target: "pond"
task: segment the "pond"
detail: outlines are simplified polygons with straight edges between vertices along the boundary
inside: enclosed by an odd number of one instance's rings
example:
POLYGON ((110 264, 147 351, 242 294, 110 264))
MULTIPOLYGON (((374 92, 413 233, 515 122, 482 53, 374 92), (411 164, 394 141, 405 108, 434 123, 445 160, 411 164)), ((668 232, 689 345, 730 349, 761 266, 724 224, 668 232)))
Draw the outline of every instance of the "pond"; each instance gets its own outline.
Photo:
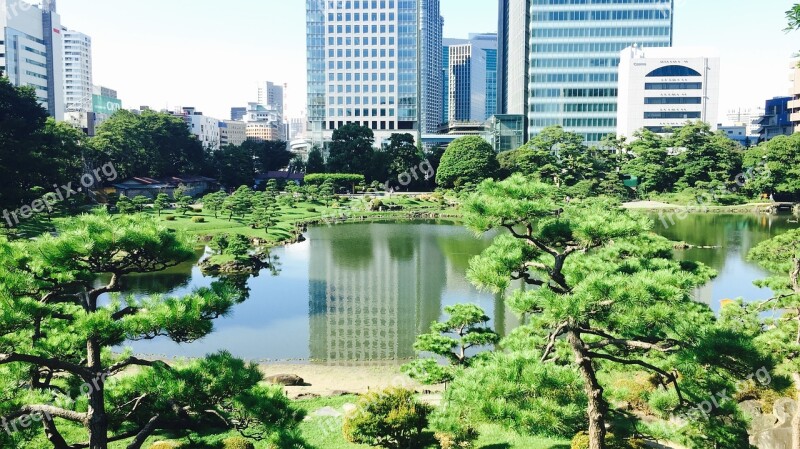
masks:
MULTIPOLYGON (((465 275, 470 259, 489 245, 492 237, 478 238, 458 224, 445 221, 421 221, 397 223, 356 223, 310 229, 305 242, 275 249, 272 253, 280 258, 277 276, 267 271, 246 281, 250 296, 248 300, 236 306, 231 314, 215 322, 215 332, 204 340, 179 346, 164 339, 134 343, 133 350, 139 354, 163 357, 198 357, 224 348, 239 357, 257 361, 309 362, 339 365, 395 364, 414 357, 412 346, 417 335, 428 330, 430 323, 439 319, 445 306, 465 302, 479 304, 492 318, 492 326, 503 336, 520 323, 505 306, 502 296, 477 291, 466 279, 465 275)), ((653 214, 657 232, 673 240, 714 248, 677 251, 678 257, 704 262, 718 271, 720 275, 696 295, 717 311, 722 299, 742 297, 751 300, 770 298, 770 292, 753 286, 752 281, 764 276, 764 272, 744 259, 750 248, 762 241, 796 226, 789 216, 725 215, 691 215, 683 220, 663 220, 653 214)), ((127 285, 137 293, 184 294, 216 280, 202 274, 195 264, 186 264, 163 273, 133 277, 127 285)))

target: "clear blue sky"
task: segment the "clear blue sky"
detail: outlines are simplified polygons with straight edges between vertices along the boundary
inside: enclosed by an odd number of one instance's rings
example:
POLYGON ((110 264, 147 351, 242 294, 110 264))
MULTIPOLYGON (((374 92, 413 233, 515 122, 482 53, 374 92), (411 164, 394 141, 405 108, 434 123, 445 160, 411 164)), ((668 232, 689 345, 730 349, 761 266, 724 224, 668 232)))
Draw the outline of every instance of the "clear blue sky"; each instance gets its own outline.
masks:
MULTIPOLYGON (((117 89, 126 108, 148 105, 154 108, 194 106, 209 115, 227 119, 230 107, 256 100, 256 81, 269 80, 289 84, 289 110, 294 113, 305 107, 305 2, 301 0, 143 0, 131 1, 57 0, 63 25, 89 34, 93 39, 94 71, 95 83, 117 89)), ((781 31, 785 24, 784 13, 795 0, 676 0, 675 45, 711 47, 718 50, 722 58, 721 110, 762 105, 764 98, 787 94, 790 59, 800 48, 800 31, 789 35, 781 31)), ((441 0, 445 26, 445 37, 464 37, 471 32, 495 32, 497 28, 497 0, 441 0)))

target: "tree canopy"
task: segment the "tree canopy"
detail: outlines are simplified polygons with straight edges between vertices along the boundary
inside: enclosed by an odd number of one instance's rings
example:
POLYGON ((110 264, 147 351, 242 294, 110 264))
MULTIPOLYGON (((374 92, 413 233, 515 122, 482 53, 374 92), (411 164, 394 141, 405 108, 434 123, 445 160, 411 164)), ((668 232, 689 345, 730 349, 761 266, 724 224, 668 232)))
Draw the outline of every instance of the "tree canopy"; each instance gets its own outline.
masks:
POLYGON ((495 176, 500 168, 495 151, 489 143, 477 136, 468 136, 457 139, 450 144, 441 159, 436 176, 436 181, 438 185, 446 188, 459 187, 469 184, 477 184, 486 179, 495 176))
POLYGON ((370 128, 354 124, 348 124, 334 130, 329 148, 329 154, 327 164, 328 171, 335 173, 349 173, 366 174, 369 170, 373 152, 374 138, 374 134, 370 128))
MULTIPOLYGON (((671 388, 676 392, 675 412, 704 400, 707 392, 731 387, 729 372, 745 373, 752 368, 751 360, 741 360, 759 355, 748 339, 718 324, 711 308, 694 300, 692 290, 706 282, 713 273, 701 264, 674 261, 670 242, 649 232, 652 225, 647 218, 624 211, 608 199, 600 198, 562 203, 555 187, 515 175, 503 182, 485 181, 464 206, 467 225, 477 232, 499 229, 507 231, 495 239, 492 245, 470 263, 468 277, 476 286, 498 292, 506 291, 516 279, 530 287, 514 292, 509 299, 510 307, 529 318, 529 347, 540 351, 542 363, 572 366, 580 372, 586 394, 590 449, 604 449, 609 407, 598 373, 609 366, 632 367, 652 373, 665 388, 671 388)), ((727 447, 748 448, 745 425, 740 421, 729 421, 730 408, 712 413, 708 423, 701 419, 692 425, 703 426, 704 438, 727 447)))
MULTIPOLYGON (((44 235, 33 241, 0 242, 0 300, 4 305, 0 314, 0 370, 5 396, 0 403, 0 414, 9 422, 21 422, 35 415, 44 434, 55 449, 64 449, 75 443, 91 449, 106 449, 111 441, 132 438, 127 449, 139 449, 147 437, 161 429, 179 431, 209 427, 237 430, 267 439, 291 431, 300 415, 291 409, 281 392, 259 386, 262 378, 258 368, 221 353, 179 368, 141 359, 124 352, 116 355, 109 350, 131 341, 165 338, 182 343, 197 341, 213 331, 212 320, 228 313, 233 305, 243 299, 241 291, 219 282, 180 297, 122 297, 128 276, 162 271, 195 257, 190 241, 144 216, 113 216, 101 215, 78 216, 62 226, 56 236, 44 235), (85 428, 88 442, 65 440, 77 437, 63 433, 63 420, 85 428), (131 367, 140 367, 133 376, 120 376, 131 367)), ((28 434, 22 433, 9 438, 28 438, 28 434)))
POLYGON ((123 109, 114 114, 98 128, 96 136, 92 140, 93 146, 101 155, 114 163, 121 177, 144 176, 158 178, 185 173, 195 174, 204 173, 205 153, 201 143, 190 133, 183 119, 170 114, 151 111, 144 111, 138 114, 123 109))

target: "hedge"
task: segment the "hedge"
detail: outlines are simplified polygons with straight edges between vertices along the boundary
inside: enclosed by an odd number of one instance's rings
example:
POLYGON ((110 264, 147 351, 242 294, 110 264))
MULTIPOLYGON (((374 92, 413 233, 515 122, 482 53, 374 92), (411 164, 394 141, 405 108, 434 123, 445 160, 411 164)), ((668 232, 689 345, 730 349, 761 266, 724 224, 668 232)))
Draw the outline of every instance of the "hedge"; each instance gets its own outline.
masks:
POLYGON ((306 184, 315 185, 321 185, 329 180, 333 183, 337 191, 342 188, 354 191, 355 184, 356 185, 365 183, 365 178, 363 175, 355 174, 341 174, 335 173, 331 174, 323 173, 318 174, 310 174, 305 176, 304 181, 306 184))

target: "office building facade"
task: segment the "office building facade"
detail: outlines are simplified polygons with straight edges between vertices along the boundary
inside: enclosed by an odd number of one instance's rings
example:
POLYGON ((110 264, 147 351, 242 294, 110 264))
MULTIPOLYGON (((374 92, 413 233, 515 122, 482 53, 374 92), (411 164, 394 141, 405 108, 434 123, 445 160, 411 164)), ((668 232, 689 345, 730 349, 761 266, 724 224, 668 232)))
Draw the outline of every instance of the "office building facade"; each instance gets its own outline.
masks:
POLYGON ((284 114, 284 91, 285 86, 271 82, 261 82, 258 87, 258 103, 268 109, 276 110, 282 117, 284 114))
POLYGON ((333 131, 349 123, 356 123, 370 128, 376 133, 376 143, 396 132, 434 132, 442 115, 441 83, 442 21, 438 0, 307 0, 308 99, 307 106, 309 137, 318 143, 329 140, 333 131))
POLYGON ((81 111, 86 112, 91 111, 93 90, 92 63, 92 40, 88 35, 74 30, 62 28, 64 51, 63 63, 65 106, 67 111, 81 111))
POLYGON ((229 145, 240 146, 247 140, 247 124, 241 121, 225 120, 219 122, 220 147, 224 147, 229 145))
POLYGON ((173 114, 183 118, 191 134, 195 136, 201 143, 205 149, 212 150, 218 150, 221 144, 220 135, 220 121, 215 118, 203 115, 204 114, 192 107, 184 107, 173 114))
POLYGON ((795 127, 791 120, 791 114, 790 103, 794 100, 793 97, 775 97, 765 101, 765 114, 757 121, 758 127, 754 132, 759 135, 759 142, 765 142, 782 135, 792 135, 795 131, 795 127))
POLYGON ((89 135, 94 135, 93 98, 92 53, 92 44, 91 37, 78 31, 62 28, 63 42, 63 73, 65 113, 64 120, 76 127, 82 129, 89 135))
POLYGON ((790 97, 792 98, 788 103, 788 107, 790 114, 790 120, 792 123, 795 133, 800 132, 800 68, 795 64, 791 73, 791 82, 790 97))
POLYGON ((497 112, 497 34, 472 34, 468 40, 459 42, 450 42, 446 51, 448 64, 445 81, 447 87, 447 122, 478 122, 482 123, 497 112))
MULTIPOLYGON (((528 81, 527 102, 528 130, 531 137, 549 126, 560 125, 569 131, 581 134, 587 143, 596 144, 605 136, 616 132, 618 67, 620 51, 634 44, 648 48, 671 47, 673 38, 673 0, 534 0, 530 0, 528 31, 528 81)), ((519 76, 519 67, 512 67, 508 61, 506 79, 519 76)), ((520 48, 518 43, 508 49, 508 57, 520 48)), ((518 94, 507 91, 508 98, 513 99, 518 94)), ((508 20, 520 20, 509 13, 508 20)), ((516 3, 510 0, 509 8, 516 3)))
POLYGON ((530 21, 531 0, 500 0, 498 32, 498 80, 497 87, 498 91, 497 114, 525 115, 527 119, 529 57, 530 21))
POLYGON ((702 121, 710 124, 716 130, 719 104, 720 60, 711 50, 679 48, 644 48, 633 46, 620 51, 618 108, 616 134, 630 138, 643 129, 660 134, 667 134, 691 121, 702 121))
POLYGON ((0 68, 13 85, 34 87, 38 102, 57 120, 62 121, 64 117, 64 80, 63 39, 62 28, 54 0, 45 0, 40 8, 18 0, 8 0, 0 10, 0 28, 3 32, 2 44, 0 44, 0 68))

